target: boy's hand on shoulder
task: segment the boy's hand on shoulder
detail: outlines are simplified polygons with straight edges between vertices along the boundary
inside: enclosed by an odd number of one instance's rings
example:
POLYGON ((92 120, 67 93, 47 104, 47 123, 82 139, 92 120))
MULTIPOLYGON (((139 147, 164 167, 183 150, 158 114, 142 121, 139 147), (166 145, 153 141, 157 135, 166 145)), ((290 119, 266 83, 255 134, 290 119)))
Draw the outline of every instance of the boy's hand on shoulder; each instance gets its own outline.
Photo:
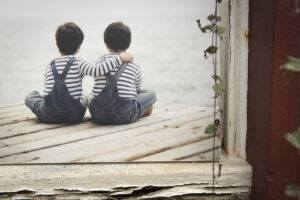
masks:
POLYGON ((120 53, 120 56, 123 62, 132 62, 133 60, 133 58, 131 54, 127 53, 120 53))

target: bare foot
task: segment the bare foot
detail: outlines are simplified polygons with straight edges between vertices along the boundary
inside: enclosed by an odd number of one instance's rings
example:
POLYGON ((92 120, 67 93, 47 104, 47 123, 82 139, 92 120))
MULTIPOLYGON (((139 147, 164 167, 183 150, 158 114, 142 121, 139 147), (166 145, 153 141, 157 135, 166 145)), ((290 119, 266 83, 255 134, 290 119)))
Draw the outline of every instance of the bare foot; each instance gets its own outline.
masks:
POLYGON ((142 117, 146 117, 151 115, 152 113, 153 106, 151 106, 142 117))

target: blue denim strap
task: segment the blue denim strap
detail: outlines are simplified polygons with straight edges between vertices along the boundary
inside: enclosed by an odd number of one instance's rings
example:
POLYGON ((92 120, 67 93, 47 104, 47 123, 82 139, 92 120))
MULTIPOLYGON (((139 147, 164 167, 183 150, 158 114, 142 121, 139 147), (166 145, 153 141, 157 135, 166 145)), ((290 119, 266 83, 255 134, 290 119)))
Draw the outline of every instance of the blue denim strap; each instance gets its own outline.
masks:
POLYGON ((113 76, 108 73, 105 75, 107 84, 107 86, 109 85, 110 87, 114 87, 117 83, 118 80, 125 68, 128 64, 128 62, 124 62, 120 67, 118 70, 113 76))
POLYGON ((54 77, 55 81, 59 79, 65 79, 66 75, 69 70, 75 59, 74 55, 73 57, 71 57, 66 66, 64 69, 63 73, 60 75, 59 75, 57 70, 55 66, 55 62, 54 59, 51 63, 52 72, 54 77))
POLYGON ((121 75, 121 74, 124 70, 125 68, 128 64, 128 62, 124 62, 120 67, 118 71, 114 74, 115 75, 111 77, 112 84, 116 84, 118 80, 121 75))
POLYGON ((55 81, 56 82, 59 77, 58 71, 56 69, 55 65, 55 61, 54 59, 51 63, 51 67, 53 76, 55 81))
POLYGON ((65 79, 65 78, 67 74, 67 73, 75 60, 75 59, 74 55, 73 57, 71 57, 66 66, 64 69, 63 73, 61 74, 61 78, 64 79, 65 79))

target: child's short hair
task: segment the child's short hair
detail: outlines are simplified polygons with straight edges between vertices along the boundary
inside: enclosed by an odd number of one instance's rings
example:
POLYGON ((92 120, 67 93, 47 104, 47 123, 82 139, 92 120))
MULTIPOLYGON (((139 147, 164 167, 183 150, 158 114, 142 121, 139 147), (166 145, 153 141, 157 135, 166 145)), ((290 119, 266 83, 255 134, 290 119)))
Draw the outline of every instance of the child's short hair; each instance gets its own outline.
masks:
POLYGON ((56 43, 59 49, 60 53, 64 54, 65 55, 70 55, 75 54, 78 48, 82 43, 84 38, 84 35, 82 31, 75 23, 70 22, 59 26, 57 29, 56 34, 56 43))
POLYGON ((106 29, 104 33, 104 41, 109 48, 116 51, 121 50, 125 50, 129 47, 131 40, 131 32, 129 27, 125 25, 121 22, 113 22, 115 23, 111 23, 106 29))

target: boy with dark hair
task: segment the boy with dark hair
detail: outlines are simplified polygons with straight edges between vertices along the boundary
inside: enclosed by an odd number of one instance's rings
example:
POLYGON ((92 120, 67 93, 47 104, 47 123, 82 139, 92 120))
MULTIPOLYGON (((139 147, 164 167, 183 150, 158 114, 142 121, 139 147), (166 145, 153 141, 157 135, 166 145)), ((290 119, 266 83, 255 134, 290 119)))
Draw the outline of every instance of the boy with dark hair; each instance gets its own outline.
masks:
MULTIPOLYGON (((114 69, 109 73, 105 74, 105 76, 100 76, 94 77, 95 82, 93 90, 93 97, 90 101, 89 108, 92 118, 96 122, 102 124, 121 124, 132 123, 141 117, 150 115, 152 111, 152 106, 156 100, 156 95, 153 91, 145 90, 141 90, 141 71, 139 66, 133 62, 126 62, 114 69)), ((131 32, 129 27, 120 22, 116 22, 109 25, 104 32, 104 41, 110 53, 101 57, 104 60, 111 56, 121 53, 125 53, 128 48, 129 48, 131 40, 131 32)))
POLYGON ((37 91, 35 91, 27 95, 25 99, 25 103, 38 118, 41 122, 50 123, 79 123, 82 119, 87 108, 88 98, 82 95, 82 79, 84 75, 94 76, 95 77, 104 75, 118 66, 124 61, 128 61, 133 60, 129 54, 117 54, 107 57, 103 60, 99 60, 93 65, 81 58, 73 56, 79 51, 84 38, 84 35, 81 29, 74 23, 66 23, 58 27, 55 37, 56 37, 56 43, 61 54, 61 56, 53 60, 46 68, 45 79, 44 96, 40 95, 37 91))

